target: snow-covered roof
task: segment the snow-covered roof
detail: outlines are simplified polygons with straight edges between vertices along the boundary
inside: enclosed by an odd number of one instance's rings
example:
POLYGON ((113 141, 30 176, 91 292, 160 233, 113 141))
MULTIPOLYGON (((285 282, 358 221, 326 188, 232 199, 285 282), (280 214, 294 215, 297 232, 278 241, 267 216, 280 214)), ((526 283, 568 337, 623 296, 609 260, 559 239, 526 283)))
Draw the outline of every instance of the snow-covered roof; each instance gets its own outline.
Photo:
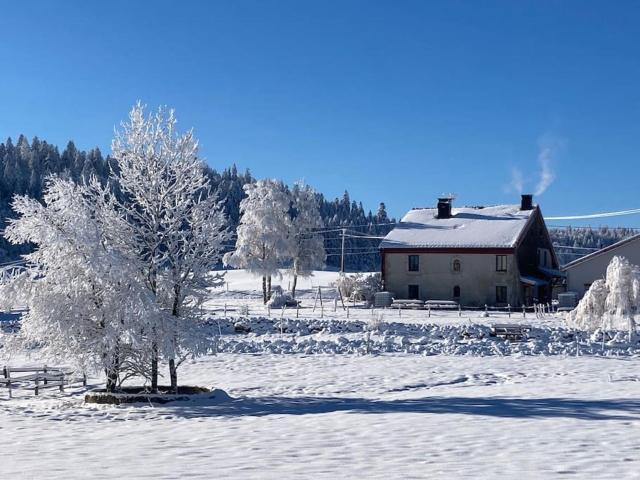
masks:
POLYGON ((391 232, 381 241, 380 248, 514 248, 522 232, 535 210, 521 210, 519 205, 499 205, 497 206, 452 208, 452 214, 450 218, 441 219, 437 218, 437 208, 431 208, 413 209, 407 213, 391 232))
POLYGON ((562 269, 564 271, 568 270, 584 262, 589 261, 593 258, 616 249, 626 244, 640 240, 640 234, 637 234, 619 241, 618 242, 572 261, 563 266, 562 269))

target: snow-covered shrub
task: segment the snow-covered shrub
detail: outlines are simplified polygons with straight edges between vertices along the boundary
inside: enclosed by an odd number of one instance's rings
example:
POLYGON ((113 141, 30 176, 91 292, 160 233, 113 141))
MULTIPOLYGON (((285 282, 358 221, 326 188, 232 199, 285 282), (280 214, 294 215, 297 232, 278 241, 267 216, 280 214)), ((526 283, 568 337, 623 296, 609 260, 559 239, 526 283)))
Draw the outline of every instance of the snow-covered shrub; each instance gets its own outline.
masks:
POLYGON ((336 285, 339 289, 343 297, 348 299, 364 301, 372 305, 375 293, 380 292, 382 284, 380 273, 368 274, 357 273, 350 275, 341 275, 336 282, 336 285))
POLYGON ((376 312, 369 320, 366 326, 366 330, 371 331, 379 332, 383 330, 385 326, 384 317, 383 312, 376 312))
POLYGON ((298 303, 293 297, 291 293, 285 292, 279 291, 273 291, 271 298, 266 304, 272 308, 292 307, 296 307, 298 303))
POLYGON ((638 273, 638 268, 631 264, 623 257, 615 256, 608 265, 606 273, 606 280, 596 280, 573 311, 569 313, 567 320, 568 324, 573 327, 588 330, 603 328, 607 330, 626 330, 635 331, 634 313, 637 309, 640 298, 640 277, 638 273))

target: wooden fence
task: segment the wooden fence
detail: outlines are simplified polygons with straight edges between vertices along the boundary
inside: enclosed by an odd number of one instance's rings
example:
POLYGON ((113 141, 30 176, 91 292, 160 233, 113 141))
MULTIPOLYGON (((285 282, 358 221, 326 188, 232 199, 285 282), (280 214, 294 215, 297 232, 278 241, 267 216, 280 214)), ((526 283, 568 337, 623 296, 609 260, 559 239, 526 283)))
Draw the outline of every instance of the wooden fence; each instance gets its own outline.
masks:
POLYGON ((40 391, 45 389, 58 387, 59 391, 63 393, 65 385, 77 384, 81 383, 86 387, 86 376, 84 373, 80 376, 74 376, 75 371, 62 367, 53 367, 44 365, 33 367, 16 367, 4 366, 2 370, 2 377, 0 377, 0 387, 8 388, 9 398, 12 398, 12 392, 14 389, 27 390, 33 390, 35 395, 39 395, 40 391))

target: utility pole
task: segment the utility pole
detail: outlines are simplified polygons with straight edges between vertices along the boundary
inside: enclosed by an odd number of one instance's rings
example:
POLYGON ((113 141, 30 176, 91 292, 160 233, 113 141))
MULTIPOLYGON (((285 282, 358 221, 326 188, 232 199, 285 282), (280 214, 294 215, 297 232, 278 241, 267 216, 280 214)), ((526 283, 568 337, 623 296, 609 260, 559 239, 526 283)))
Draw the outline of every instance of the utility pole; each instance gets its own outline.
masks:
POLYGON ((345 244, 345 239, 346 229, 342 227, 342 234, 341 253, 341 267, 340 272, 344 274, 344 264, 345 244))

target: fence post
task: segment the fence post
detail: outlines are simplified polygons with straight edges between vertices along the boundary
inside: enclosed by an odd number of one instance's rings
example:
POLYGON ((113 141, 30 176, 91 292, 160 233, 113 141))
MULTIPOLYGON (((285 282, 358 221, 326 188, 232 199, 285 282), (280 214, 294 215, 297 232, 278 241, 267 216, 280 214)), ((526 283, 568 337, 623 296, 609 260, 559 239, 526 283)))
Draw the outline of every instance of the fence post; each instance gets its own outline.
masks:
POLYGON ((226 319, 227 313, 227 305, 225 302, 224 307, 224 316, 226 319))
MULTIPOLYGON (((47 367, 48 366, 44 365, 43 370, 44 376, 43 381, 44 385, 47 385, 48 381, 47 380, 47 367)), ((36 375, 37 377, 37 373, 36 371, 36 375)))
POLYGON ((346 316, 348 320, 349 318, 349 307, 347 304, 346 309, 346 316))
POLYGON ((35 395, 38 396, 39 392, 39 380, 36 371, 35 386, 35 395))
POLYGON ((524 304, 522 306, 523 318, 526 318, 526 308, 524 304))
POLYGON ((459 303, 458 308, 458 312, 460 318, 461 316, 461 306, 459 303))
POLYGON ((60 383, 59 390, 60 392, 64 392, 64 389, 65 375, 63 371, 61 371, 60 379, 60 383))
POLYGON ((431 316, 431 305, 429 305, 431 304, 427 305, 428 311, 428 318, 432 317, 431 316))
POLYGON ((402 305, 400 305, 398 309, 398 315, 400 319, 401 317, 402 305))
POLYGON ((485 305, 485 317, 489 317, 488 309, 488 305, 486 303, 485 305))
POLYGON ((268 318, 269 317, 271 317, 271 309, 270 305, 267 305, 268 318))
POLYGON ((508 309, 508 318, 511 318, 511 306, 509 303, 507 307, 508 309))
POLYGON ((299 318, 299 303, 297 303, 296 308, 296 318, 299 318))
POLYGON ((334 298, 334 312, 338 311, 337 310, 337 298, 334 298))
POLYGON ((9 366, 5 366, 3 370, 4 374, 7 379, 7 386, 9 390, 9 397, 11 400, 12 396, 12 389, 10 372, 10 368, 9 366))

